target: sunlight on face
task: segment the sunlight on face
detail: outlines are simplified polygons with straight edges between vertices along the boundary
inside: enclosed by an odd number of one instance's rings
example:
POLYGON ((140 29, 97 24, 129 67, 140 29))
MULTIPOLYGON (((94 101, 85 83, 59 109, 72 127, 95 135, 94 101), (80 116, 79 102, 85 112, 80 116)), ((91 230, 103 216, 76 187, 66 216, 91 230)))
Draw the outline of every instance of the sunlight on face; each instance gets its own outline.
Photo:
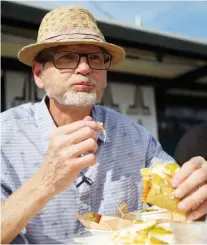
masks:
POLYGON ((45 90, 47 93, 49 97, 53 98, 60 104, 69 105, 82 106, 86 106, 91 105, 96 103, 101 99, 98 95, 100 94, 97 87, 96 82, 96 80, 88 79, 87 78, 87 82, 92 80, 94 85, 94 88, 87 91, 82 90, 73 88, 74 82, 84 81, 86 80, 84 76, 72 75, 67 79, 59 79, 59 80, 58 84, 56 78, 52 78, 49 80, 45 79, 45 90), (77 79, 80 78, 79 80, 77 79))
MULTIPOLYGON (((44 82, 45 90, 49 97, 53 98, 60 104, 78 106, 87 106, 92 105, 100 101, 102 97, 105 88, 107 84, 106 79, 106 71, 94 70, 89 67, 86 60, 82 60, 79 65, 76 69, 64 70, 60 70, 54 67, 54 65, 50 63, 47 63, 42 74, 42 79, 44 82), (88 86, 82 86, 82 84, 86 84, 88 86)), ((101 49, 93 45, 71 45, 73 46, 61 47, 60 51, 72 51, 76 52, 83 53, 101 52, 101 49)))

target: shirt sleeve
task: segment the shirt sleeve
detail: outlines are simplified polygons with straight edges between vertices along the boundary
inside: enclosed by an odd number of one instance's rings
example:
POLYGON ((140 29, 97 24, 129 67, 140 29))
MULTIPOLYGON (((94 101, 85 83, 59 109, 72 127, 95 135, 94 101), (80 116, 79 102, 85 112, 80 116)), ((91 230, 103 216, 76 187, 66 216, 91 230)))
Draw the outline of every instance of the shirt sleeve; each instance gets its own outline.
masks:
MULTIPOLYGON (((8 159, 6 157, 2 150, 1 151, 1 189, 1 203, 3 203, 6 199, 10 198, 9 197, 12 193, 12 187, 13 185, 11 176, 9 171, 9 167, 11 168, 12 166, 8 159)), ((22 232, 15 237, 11 243, 12 244, 29 244, 29 242, 25 235, 26 231, 26 229, 23 229, 22 232)))
POLYGON ((164 151, 160 143, 150 134, 149 135, 149 141, 147 151, 146 163, 146 167, 150 167, 152 164, 153 157, 161 160, 164 164, 166 163, 173 162, 175 161, 173 157, 172 157, 167 153, 164 151))

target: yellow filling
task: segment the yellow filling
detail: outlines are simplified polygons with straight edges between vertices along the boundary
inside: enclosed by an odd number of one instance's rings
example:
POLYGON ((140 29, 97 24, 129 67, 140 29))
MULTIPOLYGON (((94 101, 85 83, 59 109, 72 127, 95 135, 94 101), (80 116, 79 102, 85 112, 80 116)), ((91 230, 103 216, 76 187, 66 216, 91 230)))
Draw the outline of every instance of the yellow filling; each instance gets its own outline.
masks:
POLYGON ((106 139, 106 132, 103 126, 103 123, 102 122, 98 122, 101 127, 102 127, 102 131, 104 136, 104 143, 106 139))
POLYGON ((151 168, 144 168, 140 170, 140 172, 143 177, 143 183, 142 202, 148 203, 173 211, 177 213, 183 213, 178 209, 177 205, 179 201, 179 199, 174 196, 174 190, 171 185, 171 180, 175 173, 179 170, 180 166, 176 163, 171 163, 166 165, 158 164, 155 165, 151 168))

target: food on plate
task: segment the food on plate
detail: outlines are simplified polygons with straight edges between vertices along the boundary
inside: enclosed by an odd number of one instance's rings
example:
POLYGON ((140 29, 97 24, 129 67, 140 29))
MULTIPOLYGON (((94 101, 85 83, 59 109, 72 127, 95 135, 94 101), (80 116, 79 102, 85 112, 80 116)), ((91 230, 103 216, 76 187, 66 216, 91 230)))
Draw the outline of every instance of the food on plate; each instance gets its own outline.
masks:
POLYGON ((140 224, 136 224, 128 228, 123 229, 118 232, 113 236, 112 241, 113 239, 113 244, 131 245, 136 244, 170 244, 173 240, 172 231, 170 225, 166 223, 167 224, 159 224, 155 221, 147 221, 149 222, 144 222, 140 224))
POLYGON ((153 205, 153 206, 140 210, 140 213, 144 213, 155 212, 163 210, 163 209, 160 208, 160 207, 153 205))
POLYGON ((180 213, 183 214, 178 208, 178 203, 180 200, 174 196, 174 190, 171 185, 171 181, 174 175, 179 169, 180 168, 178 164, 176 163, 172 163, 165 165, 157 163, 151 168, 144 168, 140 170, 141 174, 143 177, 143 188, 142 201, 148 203, 161 207, 176 213, 180 213))
POLYGON ((135 224, 141 224, 145 222, 142 220, 135 220, 135 224))
POLYGON ((139 223, 142 221, 159 220, 159 222, 164 222, 167 220, 172 220, 168 210, 158 207, 154 205, 150 207, 143 207, 145 208, 144 209, 137 211, 130 212, 125 214, 123 217, 124 219, 128 219, 136 222, 139 223))
POLYGON ((152 236, 152 237, 149 238, 148 244, 168 244, 168 243, 160 240, 152 236))
POLYGON ((128 227, 129 227, 134 224, 133 223, 132 221, 115 216, 106 216, 93 212, 88 212, 88 213, 81 215, 80 216, 77 212, 75 215, 76 217, 85 228, 92 232, 95 230, 109 231, 115 231, 128 227))
POLYGON ((123 217, 127 212, 128 208, 128 205, 123 201, 119 201, 117 204, 117 208, 116 212, 117 216, 123 217))
POLYGON ((103 123, 102 122, 98 122, 98 124, 102 127, 102 131, 104 136, 104 143, 106 139, 106 132, 103 126, 103 123))
POLYGON ((163 235, 172 234, 172 231, 168 230, 161 226, 157 226, 153 227, 149 229, 149 233, 152 235, 163 235))
POLYGON ((139 212, 141 213, 146 213, 159 211, 155 209, 144 209, 139 212))
POLYGON ((88 212, 86 213, 82 215, 81 214, 81 218, 88 221, 92 221, 98 223, 99 223, 102 216, 102 215, 99 214, 95 212, 88 212))

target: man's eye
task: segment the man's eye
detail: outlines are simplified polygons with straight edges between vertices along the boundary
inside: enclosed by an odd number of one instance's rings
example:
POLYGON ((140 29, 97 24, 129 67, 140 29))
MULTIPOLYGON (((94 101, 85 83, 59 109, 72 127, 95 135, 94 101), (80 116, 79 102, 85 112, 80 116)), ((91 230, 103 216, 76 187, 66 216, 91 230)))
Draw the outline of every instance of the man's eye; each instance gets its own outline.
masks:
POLYGON ((96 55, 91 55, 90 58, 92 60, 101 60, 100 56, 96 55))
POLYGON ((61 57, 62 59, 66 59, 71 60, 72 59, 76 59, 76 57, 72 55, 68 54, 70 55, 66 55, 61 57))

